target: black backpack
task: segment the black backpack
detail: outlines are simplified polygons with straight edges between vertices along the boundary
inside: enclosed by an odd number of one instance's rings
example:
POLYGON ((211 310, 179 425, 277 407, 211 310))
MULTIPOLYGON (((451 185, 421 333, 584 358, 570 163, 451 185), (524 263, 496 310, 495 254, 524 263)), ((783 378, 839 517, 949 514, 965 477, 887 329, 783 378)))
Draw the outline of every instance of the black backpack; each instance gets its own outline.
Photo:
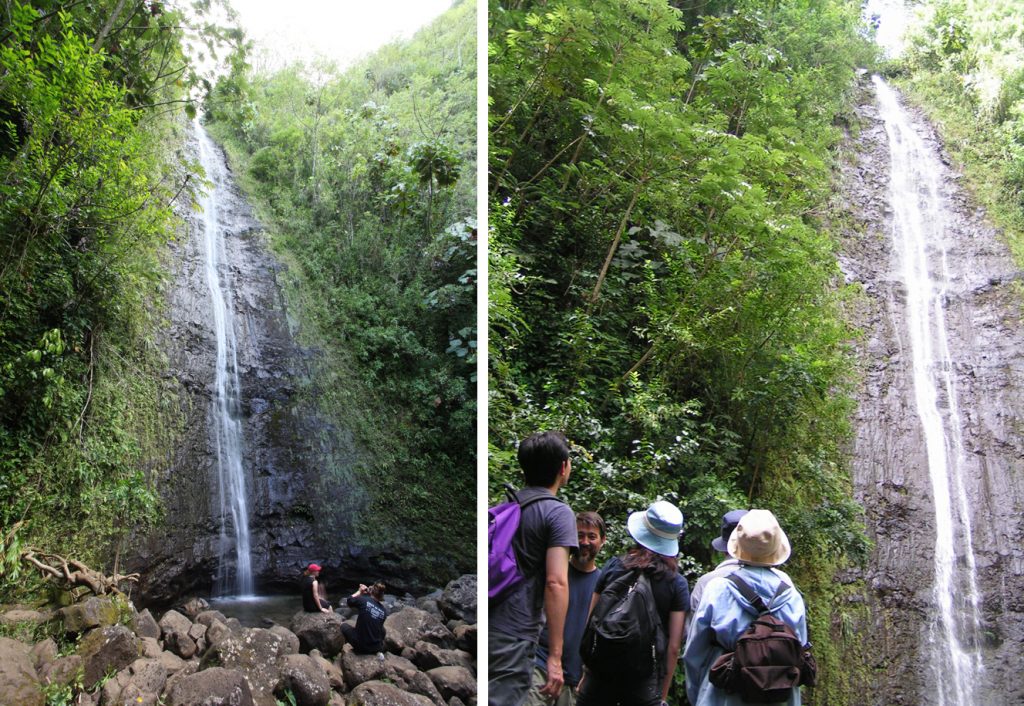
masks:
MULTIPOLYGON (((758 616, 738 639, 734 650, 719 657, 712 666, 709 676, 710 683, 730 693, 738 693, 746 703, 779 703, 789 700, 792 688, 802 685, 815 686, 817 666, 810 652, 811 644, 803 645, 791 627, 769 613, 769 609, 758 594, 735 573, 727 577, 758 612, 758 616)), ((769 603, 791 586, 782 581, 769 603)))
POLYGON ((601 592, 584 632, 580 648, 580 654, 585 665, 593 671, 618 677, 626 680, 647 677, 659 669, 659 656, 665 653, 665 638, 649 578, 642 571, 631 571, 613 580, 601 592))

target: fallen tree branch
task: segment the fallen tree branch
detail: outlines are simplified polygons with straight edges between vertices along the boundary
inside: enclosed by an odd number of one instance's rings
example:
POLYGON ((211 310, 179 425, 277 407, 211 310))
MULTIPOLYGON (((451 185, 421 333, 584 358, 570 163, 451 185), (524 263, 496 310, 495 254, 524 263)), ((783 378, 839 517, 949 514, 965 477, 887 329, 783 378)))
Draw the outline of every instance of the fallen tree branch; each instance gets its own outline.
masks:
POLYGON ((70 589, 84 586, 93 594, 99 596, 111 593, 122 594, 119 585, 125 582, 137 583, 140 577, 138 573, 123 575, 116 572, 109 576, 93 569, 82 562, 72 559, 67 559, 59 555, 29 547, 21 551, 20 556, 23 561, 40 571, 44 576, 58 580, 70 589))

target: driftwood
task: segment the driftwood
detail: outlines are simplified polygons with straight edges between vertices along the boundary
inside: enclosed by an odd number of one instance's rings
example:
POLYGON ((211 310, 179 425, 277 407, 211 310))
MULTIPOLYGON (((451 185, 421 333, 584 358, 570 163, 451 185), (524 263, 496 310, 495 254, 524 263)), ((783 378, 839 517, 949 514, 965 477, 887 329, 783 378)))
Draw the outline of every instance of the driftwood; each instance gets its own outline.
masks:
POLYGON ((20 554, 22 560, 34 567, 47 576, 62 582, 70 589, 85 587, 96 596, 112 593, 121 594, 119 586, 124 582, 139 582, 139 573, 124 575, 117 573, 108 576, 87 566, 82 562, 32 548, 25 548, 20 554))

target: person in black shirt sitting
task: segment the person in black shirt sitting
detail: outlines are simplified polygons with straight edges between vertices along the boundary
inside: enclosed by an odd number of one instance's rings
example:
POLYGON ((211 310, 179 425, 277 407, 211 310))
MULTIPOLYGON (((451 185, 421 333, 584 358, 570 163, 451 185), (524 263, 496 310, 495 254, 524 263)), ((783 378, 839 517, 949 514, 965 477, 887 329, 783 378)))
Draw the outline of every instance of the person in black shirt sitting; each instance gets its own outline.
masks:
POLYGON ((322 567, 312 562, 305 571, 302 581, 302 590, 303 610, 307 612, 331 612, 331 606, 326 600, 325 592, 323 589, 323 585, 319 583, 318 577, 322 567))
POLYGON ((356 592, 347 600, 347 604, 358 611, 355 628, 347 623, 342 625, 342 631, 347 642, 352 645, 355 652, 361 654, 371 654, 378 653, 383 657, 385 631, 384 624, 387 612, 382 603, 384 596, 385 586, 381 581, 368 586, 361 584, 356 592))

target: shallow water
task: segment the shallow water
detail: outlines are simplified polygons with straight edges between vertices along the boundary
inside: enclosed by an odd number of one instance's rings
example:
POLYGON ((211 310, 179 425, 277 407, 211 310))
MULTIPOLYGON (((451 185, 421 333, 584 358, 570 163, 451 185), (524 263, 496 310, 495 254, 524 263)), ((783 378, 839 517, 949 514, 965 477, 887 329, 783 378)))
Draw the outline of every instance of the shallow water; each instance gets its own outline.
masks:
POLYGON ((214 598, 209 601, 211 608, 222 612, 225 616, 236 618, 244 627, 268 627, 268 620, 285 626, 289 625, 293 615, 302 610, 302 603, 301 596, 295 595, 256 596, 231 596, 214 598))

